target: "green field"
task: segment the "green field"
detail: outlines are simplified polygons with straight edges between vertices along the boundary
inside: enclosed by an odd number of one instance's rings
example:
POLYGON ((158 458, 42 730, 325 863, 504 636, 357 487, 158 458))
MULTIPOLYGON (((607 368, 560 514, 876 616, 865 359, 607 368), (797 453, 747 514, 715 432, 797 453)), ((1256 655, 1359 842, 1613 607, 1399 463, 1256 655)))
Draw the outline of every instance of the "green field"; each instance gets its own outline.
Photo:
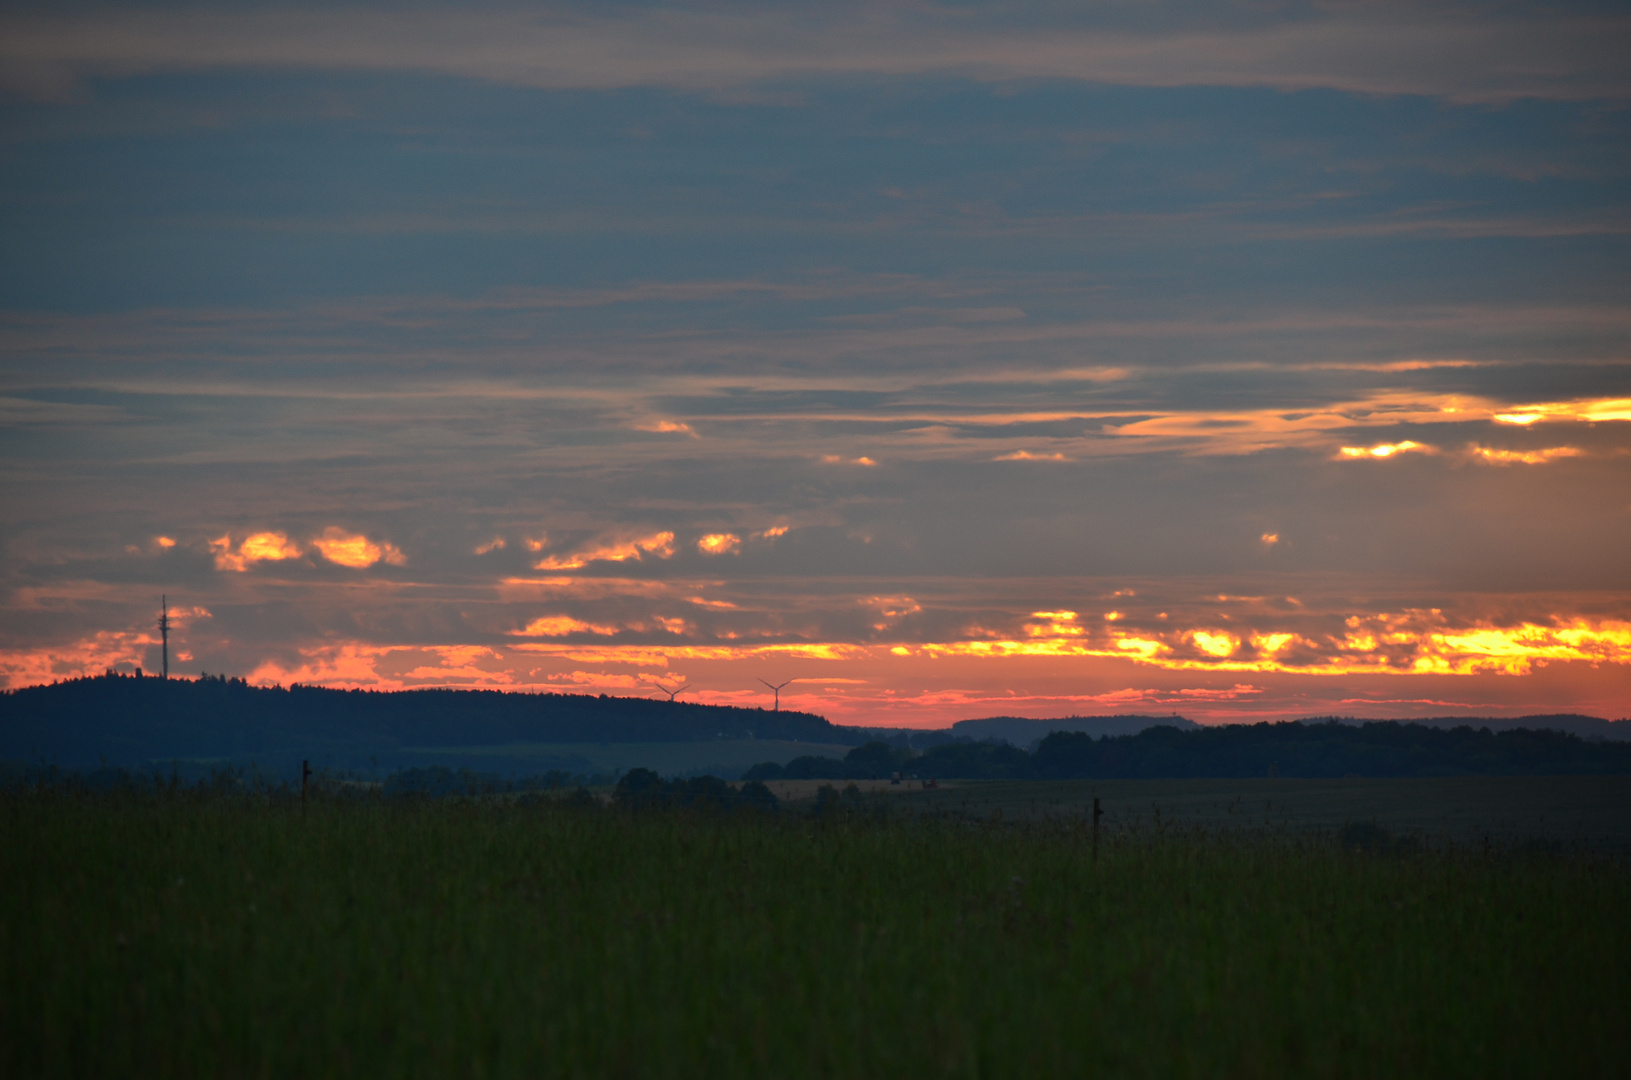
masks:
POLYGON ((1324 835, 1273 829, 1211 831, 1173 820, 1107 829, 1097 846, 1076 815, 958 819, 883 796, 819 818, 802 809, 722 818, 511 800, 313 801, 201 792, 92 795, 11 791, 0 797, 0 1075, 333 1076, 1608 1076, 1631 1059, 1631 869, 1611 856, 1533 852, 1517 846, 1346 848, 1324 835))
POLYGON ((902 812, 1016 820, 1071 819, 1090 814, 1094 797, 1100 798, 1104 829, 1146 830, 1169 827, 1298 834, 1333 833, 1350 823, 1371 822, 1393 833, 1435 843, 1548 845, 1625 853, 1631 852, 1631 776, 1515 777, 1479 776, 1431 778, 1106 780, 1045 782, 954 781, 930 791, 910 783, 891 789, 892 805, 902 812))

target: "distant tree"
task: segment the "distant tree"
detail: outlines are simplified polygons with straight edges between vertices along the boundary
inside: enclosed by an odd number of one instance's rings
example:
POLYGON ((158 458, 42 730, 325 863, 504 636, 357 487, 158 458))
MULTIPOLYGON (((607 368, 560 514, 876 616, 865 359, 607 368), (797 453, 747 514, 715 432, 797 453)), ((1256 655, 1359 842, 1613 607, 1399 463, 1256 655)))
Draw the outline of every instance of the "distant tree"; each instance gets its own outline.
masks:
POLYGON ((660 801, 664 793, 664 785, 659 775, 652 770, 637 767, 628 771, 619 780, 614 790, 613 799, 616 805, 637 809, 648 808, 660 801))
POLYGON ((779 801, 775 795, 764 783, 757 781, 749 781, 741 785, 738 794, 742 805, 746 808, 764 811, 776 811, 779 807, 779 801))
POLYGON ((849 768, 849 775, 878 778, 887 777, 893 772, 902 769, 909 756, 909 751, 903 748, 893 748, 887 742, 875 740, 849 751, 843 760, 849 768))

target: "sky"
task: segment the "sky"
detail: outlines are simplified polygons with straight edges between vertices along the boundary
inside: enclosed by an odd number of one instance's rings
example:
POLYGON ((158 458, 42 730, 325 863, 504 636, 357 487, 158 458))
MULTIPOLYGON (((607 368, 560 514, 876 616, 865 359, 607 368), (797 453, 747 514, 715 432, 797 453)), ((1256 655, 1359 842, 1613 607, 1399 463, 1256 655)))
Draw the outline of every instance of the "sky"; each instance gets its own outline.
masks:
POLYGON ((1202 722, 1631 711, 1631 65, 1631 16, 1613 3, 1138 3, 272 4, 4 4, 0 17, 0 685, 161 666, 157 614, 168 598, 172 673, 378 689, 443 686, 639 695, 758 707, 774 700, 852 724, 932 727, 982 715, 1180 714, 1202 722))

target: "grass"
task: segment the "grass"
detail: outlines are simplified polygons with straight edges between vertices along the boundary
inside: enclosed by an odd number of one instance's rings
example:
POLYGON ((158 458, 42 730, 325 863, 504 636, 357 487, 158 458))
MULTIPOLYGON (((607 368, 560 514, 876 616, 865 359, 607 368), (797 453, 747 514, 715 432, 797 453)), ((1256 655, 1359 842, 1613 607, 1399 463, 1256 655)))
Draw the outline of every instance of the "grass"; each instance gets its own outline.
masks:
POLYGON ((563 760, 582 759, 596 772, 613 773, 636 767, 646 767, 665 775, 710 770, 716 775, 735 777, 752 765, 768 761, 785 762, 805 754, 841 758, 853 747, 845 745, 777 740, 719 739, 646 743, 528 743, 450 747, 409 748, 400 752, 401 761, 456 766, 463 764, 481 771, 492 771, 508 775, 525 775, 547 771, 563 760))
POLYGON ((1591 1076, 1618 1073, 1631 1052, 1631 871, 1612 860, 1421 848, 1383 855, 1305 836, 1158 830, 1107 833, 1097 852, 1080 824, 966 822, 865 812, 821 821, 801 813, 719 819, 495 800, 315 802, 187 792, 87 795, 14 791, 0 799, 0 1074, 11 1076, 146 1074, 173 1076, 1282 1076, 1591 1076))
POLYGON ((1394 832, 1481 846, 1485 839, 1501 845, 1537 842, 1631 854, 1631 776, 1471 776, 1428 778, 1080 780, 1076 781, 947 781, 931 792, 911 782, 892 789, 898 813, 954 813, 958 816, 1031 820, 1052 817, 1081 817, 1100 796, 1107 826, 1146 829, 1160 823, 1218 831, 1238 829, 1332 833, 1348 822, 1373 821, 1394 832))

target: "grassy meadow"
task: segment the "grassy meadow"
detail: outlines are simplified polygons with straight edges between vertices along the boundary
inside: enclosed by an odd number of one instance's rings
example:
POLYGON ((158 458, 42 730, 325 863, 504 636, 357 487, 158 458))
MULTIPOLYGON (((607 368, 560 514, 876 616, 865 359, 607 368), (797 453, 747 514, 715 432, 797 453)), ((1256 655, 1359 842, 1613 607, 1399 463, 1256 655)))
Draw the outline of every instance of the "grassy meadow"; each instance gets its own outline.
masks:
POLYGON ((817 817, 804 808, 724 817, 511 799, 313 801, 202 791, 85 794, 13 790, 0 796, 0 1074, 8 1076, 1016 1076, 1592 1076, 1618 1074, 1631 1054, 1631 869, 1612 856, 1385 843, 1349 848, 1328 835, 1173 826, 1107 829, 1096 847, 1080 819, 1013 821, 899 813, 884 799, 817 817))

